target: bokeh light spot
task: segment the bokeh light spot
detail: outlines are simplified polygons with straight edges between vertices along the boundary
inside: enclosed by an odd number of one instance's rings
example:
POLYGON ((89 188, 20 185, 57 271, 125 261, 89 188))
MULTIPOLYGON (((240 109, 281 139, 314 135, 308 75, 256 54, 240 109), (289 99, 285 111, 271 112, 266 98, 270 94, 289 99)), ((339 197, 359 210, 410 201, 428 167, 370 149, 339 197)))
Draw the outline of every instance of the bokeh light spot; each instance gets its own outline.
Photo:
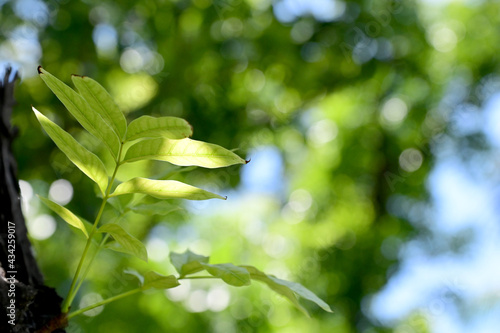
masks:
POLYGON ((421 166, 423 162, 423 157, 422 153, 418 150, 414 148, 410 148, 405 150, 401 153, 399 157, 399 161, 400 167, 404 170, 408 172, 413 172, 419 169, 421 166))
POLYGON ((170 289, 166 290, 165 292, 168 298, 173 301, 182 301, 187 299, 190 293, 191 287, 191 281, 187 280, 182 280, 180 286, 170 289))
POLYGON ((208 309, 207 300, 207 292, 204 290, 194 290, 189 296, 185 303, 185 305, 188 311, 196 313, 205 311, 208 309))
MULTIPOLYGON (((84 308, 91 305, 96 303, 102 301, 103 299, 101 295, 97 293, 89 293, 85 295, 84 295, 80 301, 79 306, 80 308, 84 308)), ((85 315, 91 317, 96 316, 102 312, 104 308, 104 306, 100 306, 93 309, 87 311, 83 313, 85 315)))
POLYGON ((408 108, 405 102, 399 98, 394 97, 390 99, 385 102, 382 108, 381 114, 382 118, 382 122, 387 125, 399 125, 406 117, 408 113, 408 108))
POLYGON ((167 243, 162 239, 156 238, 156 237, 151 239, 147 242, 146 249, 147 247, 148 258, 154 261, 161 261, 167 258, 169 250, 167 243))
POLYGON ((230 294, 228 290, 224 285, 212 287, 209 291, 207 295, 207 305, 208 309, 215 312, 219 312, 225 310, 229 304, 230 300, 230 294))
POLYGON ((60 179, 53 182, 50 187, 49 192, 49 198, 53 201, 63 206, 70 202, 73 196, 74 190, 73 192, 73 187, 70 182, 64 179, 60 179))
POLYGON ((56 222, 54 218, 49 215, 43 214, 38 216, 32 220, 28 220, 28 224, 27 226, 30 236, 35 239, 40 240, 44 240, 52 236, 56 229, 56 222))
POLYGON ((335 122, 326 118, 315 123, 311 126, 307 132, 307 137, 310 143, 314 145, 319 146, 323 145, 333 140, 337 137, 338 133, 338 128, 335 122))

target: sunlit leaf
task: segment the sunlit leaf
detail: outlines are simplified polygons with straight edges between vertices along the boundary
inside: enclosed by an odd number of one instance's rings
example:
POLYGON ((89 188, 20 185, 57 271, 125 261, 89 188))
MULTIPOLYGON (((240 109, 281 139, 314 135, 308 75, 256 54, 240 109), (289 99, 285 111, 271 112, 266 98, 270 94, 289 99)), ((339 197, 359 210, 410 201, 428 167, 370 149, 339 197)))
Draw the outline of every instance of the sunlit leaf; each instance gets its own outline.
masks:
POLYGON ((192 135, 192 128, 188 122, 182 118, 172 117, 159 117, 157 118, 145 115, 133 120, 129 125, 127 133, 127 142, 141 138, 150 138, 163 137, 171 139, 181 139, 189 137, 192 135))
POLYGON ((84 173, 95 182, 96 182, 103 194, 105 193, 108 183, 108 179, 105 167, 99 158, 85 148, 73 138, 70 134, 66 132, 38 111, 33 106, 33 110, 37 118, 44 129, 60 150, 84 173))
POLYGON ((138 177, 136 177, 119 185, 111 195, 112 197, 124 194, 135 193, 142 193, 161 199, 180 198, 192 200, 205 200, 214 198, 225 199, 224 197, 218 195, 183 183, 178 181, 170 180, 154 180, 138 177))
POLYGON ((177 210, 181 209, 180 207, 172 205, 165 201, 155 202, 157 203, 146 204, 142 204, 134 206, 130 208, 133 212, 140 214, 147 215, 166 215, 177 210))
POLYGON ((145 289, 149 288, 164 289, 169 289, 180 285, 176 277, 172 275, 167 276, 161 275, 153 271, 150 271, 144 274, 144 283, 143 288, 145 289))
POLYGON ((198 166, 208 168, 215 168, 224 167, 236 164, 246 164, 245 160, 229 150, 217 145, 189 139, 173 140, 165 138, 158 138, 154 139, 148 139, 138 142, 130 147, 125 156, 124 162, 131 162, 148 159, 166 161, 179 166, 198 166))
POLYGON ((250 274, 251 279, 262 282, 268 285, 271 289, 287 298, 300 310, 305 314, 309 315, 307 311, 299 302, 297 296, 298 295, 307 299, 315 303, 326 311, 332 312, 329 306, 312 292, 301 285, 297 283, 286 281, 264 273, 252 266, 246 266, 242 265, 241 267, 247 270, 250 274))
POLYGON ((250 275, 248 271, 245 268, 239 267, 229 263, 221 264, 213 264, 201 263, 202 267, 209 273, 213 276, 220 278, 225 282, 230 285, 235 286, 245 286, 251 284, 250 275))
POLYGON ((84 224, 76 215, 66 208, 61 206, 58 204, 48 199, 41 196, 38 196, 45 205, 57 214, 66 222, 72 226, 81 230, 88 239, 88 234, 84 224))
POLYGON ((85 129, 94 136, 99 139, 108 147, 114 158, 117 158, 118 151, 120 146, 120 141, 117 135, 113 130, 96 111, 92 109, 85 99, 76 92, 54 76, 39 66, 38 70, 41 78, 65 106, 68 110, 85 129))
POLYGON ((120 139, 124 139, 127 129, 127 122, 123 113, 116 104, 112 97, 109 94, 99 83, 89 77, 83 76, 73 75, 72 80, 81 95, 94 110, 98 112, 103 119, 114 131, 120 139))
POLYGON ((187 249, 184 253, 171 252, 169 256, 170 256, 170 260, 172 264, 180 275, 180 276, 184 276, 198 272, 204 270, 202 263, 208 263, 209 257, 204 256, 200 255, 194 253, 187 249))
POLYGON ((107 246, 107 248, 120 252, 130 254, 137 257, 142 260, 147 261, 147 251, 143 243, 125 231, 122 227, 117 224, 111 223, 101 226, 98 230, 99 233, 109 233, 121 247, 112 246, 114 245, 107 246))

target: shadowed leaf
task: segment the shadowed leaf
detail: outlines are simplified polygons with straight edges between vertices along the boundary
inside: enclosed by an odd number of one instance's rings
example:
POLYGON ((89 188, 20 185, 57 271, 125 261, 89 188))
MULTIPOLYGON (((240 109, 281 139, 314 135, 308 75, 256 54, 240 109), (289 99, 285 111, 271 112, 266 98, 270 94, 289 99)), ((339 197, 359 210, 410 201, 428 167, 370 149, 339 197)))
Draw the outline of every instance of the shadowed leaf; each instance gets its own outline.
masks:
POLYGON ((148 271, 144 276, 144 283, 143 288, 145 289, 149 288, 164 289, 168 289, 173 288, 180 285, 176 277, 172 275, 167 276, 161 275, 152 271, 148 271))
POLYGON ((308 289, 297 283, 283 280, 270 275, 268 275, 252 266, 246 266, 242 265, 241 267, 247 270, 250 274, 251 279, 262 282, 268 285, 271 289, 287 298, 300 310, 304 313, 309 316, 307 311, 299 302, 297 296, 298 295, 317 304, 319 306, 326 311, 333 312, 327 304, 308 289))
POLYGON ((235 286, 245 286, 251 284, 250 276, 249 272, 245 269, 241 267, 236 266, 230 263, 220 264, 211 264, 201 263, 202 267, 209 273, 213 276, 220 278, 225 282, 230 285, 235 286))
POLYGON ((187 249, 184 253, 179 253, 171 252, 169 256, 172 264, 180 275, 180 276, 184 276, 198 272, 204 270, 202 263, 208 263, 209 257, 204 256, 200 255, 194 253, 187 249))
POLYGON ((125 231, 122 227, 118 225, 113 223, 102 225, 98 230, 99 233, 109 233, 121 247, 117 247, 112 244, 105 246, 108 248, 120 252, 126 253, 138 257, 138 258, 147 262, 147 252, 144 244, 134 237, 125 231))
POLYGON ((149 204, 142 204, 129 208, 134 212, 139 214, 150 215, 166 215, 170 213, 181 209, 180 207, 172 205, 167 202, 163 201, 158 202, 149 204))
POLYGON ((133 269, 129 268, 128 268, 124 270, 123 273, 132 277, 133 278, 137 279, 137 282, 138 280, 140 286, 143 286, 144 282, 144 275, 143 277, 140 273, 133 269))

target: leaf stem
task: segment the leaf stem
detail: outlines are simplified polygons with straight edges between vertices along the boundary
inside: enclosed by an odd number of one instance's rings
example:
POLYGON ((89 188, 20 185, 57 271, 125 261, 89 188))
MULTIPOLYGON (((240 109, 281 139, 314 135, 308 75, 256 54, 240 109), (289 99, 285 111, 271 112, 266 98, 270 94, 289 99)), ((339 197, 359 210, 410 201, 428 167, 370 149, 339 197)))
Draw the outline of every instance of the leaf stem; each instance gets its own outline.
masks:
POLYGON ((76 295, 86 277, 95 258, 108 238, 110 234, 106 234, 98 245, 97 248, 90 258, 84 271, 81 276, 78 283, 74 289, 74 294, 76 295))
POLYGON ((95 221, 86 243, 84 250, 81 257, 75 273, 69 290, 68 295, 64 302, 62 306, 62 312, 67 313, 75 295, 74 290, 77 281, 84 262, 92 241, 93 236, 95 232, 97 224, 102 214, 105 205, 107 200, 107 195, 103 199, 102 203, 95 221))
POLYGON ((80 309, 75 311, 68 314, 67 318, 70 319, 73 317, 100 306, 101 306, 114 301, 134 294, 142 291, 144 287, 140 287, 121 294, 119 294, 91 305, 80 309))
POLYGON ((94 235, 108 199, 115 178, 119 167, 120 166, 119 162, 121 158, 123 143, 120 146, 117 158, 115 162, 115 167, 110 181, 107 188, 97 215, 91 230, 81 257, 72 281, 67 297, 64 301, 62 305, 62 312, 67 313, 75 296, 77 291, 81 284, 80 282, 75 290, 75 287, 81 270, 89 249, 94 235))

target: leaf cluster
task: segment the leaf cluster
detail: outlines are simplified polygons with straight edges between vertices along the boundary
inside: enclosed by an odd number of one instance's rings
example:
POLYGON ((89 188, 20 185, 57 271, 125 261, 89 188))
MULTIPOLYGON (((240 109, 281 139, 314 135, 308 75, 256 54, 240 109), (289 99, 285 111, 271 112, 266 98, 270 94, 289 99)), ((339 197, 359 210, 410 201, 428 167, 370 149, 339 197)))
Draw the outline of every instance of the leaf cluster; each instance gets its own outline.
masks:
MULTIPOLYGON (((175 209, 163 200, 177 198, 193 200, 226 199, 221 196, 179 181, 153 179, 138 177, 119 182, 115 179, 119 167, 124 164, 149 159, 163 161, 179 166, 193 166, 207 168, 217 168, 248 163, 232 151, 217 145, 195 140, 189 138, 193 133, 191 125, 183 119, 174 117, 160 117, 142 116, 128 123, 124 115, 110 95, 99 83, 87 77, 74 75, 71 79, 79 92, 73 89, 39 66, 40 77, 87 132, 102 142, 114 159, 114 171, 109 175, 100 158, 82 145, 67 132, 33 107, 35 115, 48 135, 69 160, 96 184, 103 199, 102 204, 93 225, 89 229, 82 219, 66 208, 46 198, 40 197, 43 203, 70 225, 80 230, 88 240, 81 258, 63 311, 68 308, 91 265, 94 257, 88 260, 86 270, 80 274, 92 240, 100 240, 98 249, 105 248, 129 254, 147 262, 147 250, 143 243, 116 222, 101 224, 100 220, 104 208, 108 201, 123 214, 130 210, 144 215, 167 214, 175 209), (135 193, 161 200, 156 202, 129 205, 130 199, 135 193)), ((218 278, 230 285, 238 287, 250 285, 252 280, 267 284, 271 289, 287 298, 299 309, 307 314, 306 310, 298 303, 298 296, 314 302, 326 311, 331 311, 330 307, 309 290, 299 284, 282 280, 264 273, 252 266, 237 266, 231 263, 209 264, 209 258, 187 251, 183 253, 171 253, 170 258, 180 276, 164 276, 150 270, 142 276, 136 273, 141 281, 140 291, 151 288, 164 289, 173 288, 179 285, 179 280, 198 277, 191 275, 205 270, 212 278, 218 278)), ((120 299, 120 294, 110 299, 120 299)))

